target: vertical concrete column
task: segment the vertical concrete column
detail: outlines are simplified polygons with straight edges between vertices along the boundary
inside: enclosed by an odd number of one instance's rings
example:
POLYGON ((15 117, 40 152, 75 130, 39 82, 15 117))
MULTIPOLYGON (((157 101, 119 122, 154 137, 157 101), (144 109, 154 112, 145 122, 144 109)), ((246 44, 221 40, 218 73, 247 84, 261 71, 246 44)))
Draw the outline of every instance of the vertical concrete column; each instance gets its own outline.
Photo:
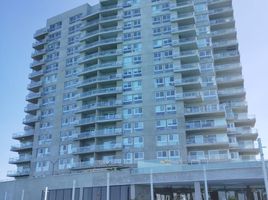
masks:
POLYGON ((135 190, 135 185, 130 185, 130 200, 135 200, 136 197, 135 193, 136 195, 135 190))
POLYGON ((79 199, 79 200, 83 200, 83 188, 81 187, 79 191, 80 192, 79 199))
POLYGON ((202 196, 201 191, 200 182, 194 182, 194 200, 202 200, 202 196))

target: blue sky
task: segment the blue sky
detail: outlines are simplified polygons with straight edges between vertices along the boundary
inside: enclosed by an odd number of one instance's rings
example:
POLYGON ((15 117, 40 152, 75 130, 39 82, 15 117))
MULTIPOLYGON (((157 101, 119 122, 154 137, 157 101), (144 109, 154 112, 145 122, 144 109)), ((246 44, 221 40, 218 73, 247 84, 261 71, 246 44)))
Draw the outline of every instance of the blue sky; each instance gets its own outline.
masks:
MULTIPOLYGON (((16 143, 11 138, 12 133, 23 130, 22 120, 25 115, 23 109, 26 104, 25 97, 28 93, 26 87, 29 82, 27 77, 30 71, 29 64, 32 62, 30 56, 32 52, 33 33, 38 29, 44 27, 47 18, 51 17, 67 10, 85 3, 94 4, 99 0, 28 0, 24 1, 18 0, 1 0, 0 13, 0 25, 1 29, 0 34, 0 66, 2 70, 0 74, 0 90, 2 93, 0 100, 1 115, 0 116, 0 130, 2 136, 0 142, 0 180, 6 178, 6 171, 10 169, 14 169, 14 166, 8 164, 9 157, 17 156, 9 151, 11 144, 16 143)), ((249 114, 255 114, 257 119, 256 127, 258 128, 260 137, 262 137, 264 146, 268 146, 268 109, 265 105, 268 100, 268 66, 265 61, 268 55, 268 36, 267 38, 268 26, 267 22, 268 16, 268 1, 266 0, 233 0, 238 37, 241 56, 241 62, 243 66, 243 73, 245 80, 245 86, 247 93, 247 99, 249 106, 249 114)), ((268 159, 268 152, 266 156, 268 159)))

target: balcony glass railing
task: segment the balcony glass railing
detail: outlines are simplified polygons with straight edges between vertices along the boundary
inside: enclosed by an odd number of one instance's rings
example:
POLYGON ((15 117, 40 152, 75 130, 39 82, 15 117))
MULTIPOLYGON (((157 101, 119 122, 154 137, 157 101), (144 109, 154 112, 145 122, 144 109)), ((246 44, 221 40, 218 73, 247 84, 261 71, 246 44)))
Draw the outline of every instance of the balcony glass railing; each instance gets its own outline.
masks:
POLYGON ((18 132, 13 134, 12 137, 13 138, 18 138, 22 137, 31 136, 34 134, 34 129, 28 129, 30 130, 26 130, 22 132, 18 132))
POLYGON ((211 20, 210 23, 211 25, 215 25, 231 22, 235 21, 234 20, 231 16, 230 18, 226 18, 211 20))
POLYGON ((183 92, 185 93, 176 94, 176 98, 177 100, 184 99, 189 99, 198 98, 202 98, 202 96, 201 92, 183 92))
POLYGON ((101 69, 112 68, 122 66, 122 63, 120 62, 110 62, 101 64, 93 65, 92 65, 89 67, 84 68, 80 73, 81 74, 89 72, 99 70, 97 69, 101 69))
POLYGON ((22 176, 26 176, 30 174, 30 168, 26 168, 28 169, 19 169, 15 171, 9 171, 7 172, 7 176, 12 177, 22 176))
POLYGON ((210 105, 198 106, 186 107, 185 109, 185 113, 188 114, 200 113, 217 112, 225 112, 225 105, 212 104, 210 105))
POLYGON ((10 158, 9 161, 9 163, 23 162, 27 161, 31 161, 32 157, 31 155, 22 155, 22 156, 10 158))
POLYGON ((90 146, 81 147, 73 148, 73 153, 89 153, 99 151, 111 151, 115 150, 120 149, 122 148, 122 144, 120 143, 113 143, 109 144, 101 145, 96 145, 94 144, 90 146))
POLYGON ((122 92, 122 87, 113 87, 111 88, 105 88, 101 89, 91 90, 87 92, 84 92, 80 94, 80 98, 93 96, 96 95, 108 94, 122 92))
POLYGON ((73 138, 78 139, 79 139, 95 137, 99 137, 112 136, 121 135, 122 133, 122 128, 116 128, 114 129, 107 129, 91 131, 86 132, 82 132, 77 135, 73 138))
POLYGON ((113 74, 105 76, 100 76, 88 79, 83 80, 79 85, 80 86, 90 84, 99 82, 110 81, 115 80, 122 79, 122 75, 120 74, 113 74))
POLYGON ((33 142, 28 142, 26 143, 22 143, 14 145, 11 146, 11 150, 22 149, 32 148, 33 146, 33 142))
POLYGON ((120 159, 110 159, 108 160, 93 160, 89 161, 79 162, 73 164, 73 168, 93 168, 102 167, 106 166, 109 167, 113 165, 118 165, 122 164, 122 160, 120 159))
POLYGON ((81 106, 80 109, 77 110, 79 111, 91 109, 94 109, 106 107, 120 106, 122 105, 122 101, 120 100, 112 100, 114 101, 98 102, 90 104, 86 104, 81 106))

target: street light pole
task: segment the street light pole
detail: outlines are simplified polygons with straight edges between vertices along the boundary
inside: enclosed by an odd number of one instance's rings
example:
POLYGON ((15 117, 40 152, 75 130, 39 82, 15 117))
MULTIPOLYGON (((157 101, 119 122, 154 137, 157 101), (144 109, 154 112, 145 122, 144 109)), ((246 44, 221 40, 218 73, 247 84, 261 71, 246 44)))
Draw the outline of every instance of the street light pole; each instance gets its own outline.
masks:
POLYGON ((150 186, 151 200, 154 200, 154 194, 153 181, 153 172, 151 168, 150 173, 150 186))
POLYGON ((267 174, 265 162, 264 157, 262 142, 261 143, 261 138, 258 138, 258 145, 260 153, 260 156, 262 164, 262 169, 264 177, 265 188, 266 192, 266 199, 268 199, 268 185, 267 174))
POLYGON ((207 167, 203 166, 204 181, 205 187, 205 199, 208 200, 208 188, 207 179, 206 168, 207 167))

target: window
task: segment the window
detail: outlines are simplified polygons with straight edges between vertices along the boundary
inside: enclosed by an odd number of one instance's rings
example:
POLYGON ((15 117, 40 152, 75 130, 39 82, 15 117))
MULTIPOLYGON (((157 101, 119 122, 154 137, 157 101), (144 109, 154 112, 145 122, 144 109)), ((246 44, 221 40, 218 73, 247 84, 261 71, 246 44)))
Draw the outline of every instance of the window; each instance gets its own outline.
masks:
POLYGON ((49 170, 49 161, 38 161, 36 164, 36 172, 44 172, 49 170))
POLYGON ((49 31, 51 31, 51 32, 61 28, 62 26, 62 22, 58 22, 56 23, 55 23, 49 26, 49 31))
POLYGON ((60 43, 58 40, 57 42, 51 43, 47 45, 47 51, 52 51, 56 49, 59 49, 60 47, 60 43))
POLYGON ((59 170, 70 169, 72 166, 73 162, 73 158, 63 158, 65 159, 60 159, 59 162, 59 170))
POLYGON ((48 62, 55 60, 59 58, 59 52, 56 52, 48 54, 47 53, 46 60, 48 62))
POLYGON ((79 52, 79 45, 75 45, 77 46, 68 47, 67 50, 67 55, 71 55, 79 52))
POLYGON ((68 45, 74 44, 74 43, 78 42, 80 38, 80 34, 78 34, 73 36, 72 36, 68 38, 68 45))
POLYGON ((49 97, 46 97, 42 99, 42 104, 44 105, 53 104, 55 101, 55 97, 53 96, 49 97))
POLYGON ((66 144, 64 145, 60 145, 60 155, 62 155, 71 154, 72 152, 72 144, 66 144))
POLYGON ((58 63, 54 63, 47 65, 45 68, 45 72, 48 73, 58 70, 58 63))
POLYGON ((158 160, 160 158, 168 158, 168 151, 157 151, 157 156, 158 160))
POLYGON ((135 152, 134 155, 134 160, 143 160, 144 158, 144 152, 135 152))
POLYGON ((74 80, 66 81, 64 84, 64 88, 66 89, 74 86, 78 83, 78 79, 72 79, 74 80))
POLYGON ((140 131, 144 129, 144 123, 142 122, 135 122, 134 125, 134 130, 136 131, 140 131))
POLYGON ((62 109, 63 112, 67 112, 74 111, 77 109, 77 104, 73 103, 73 104, 64 105, 62 109))
POLYGON ((81 24, 77 24, 75 25, 74 25, 70 27, 69 27, 68 31, 69 29, 69 34, 72 34, 76 32, 80 31, 81 24))
POLYGON ((73 16, 69 18, 69 24, 72 24, 78 21, 80 21, 80 20, 82 17, 82 13, 80 13, 78 14, 73 16))
POLYGON ((48 108, 50 109, 41 110, 41 116, 43 117, 52 116, 54 113, 54 109, 52 108, 48 108))
POLYGON ((77 93, 78 92, 67 92, 69 93, 64 93, 63 98, 63 100, 68 100, 76 98, 78 96, 77 93))
POLYGON ((144 143, 144 138, 141 136, 136 136, 138 137, 134 137, 134 146, 135 148, 139 148, 143 147, 144 143))
POLYGON ((55 32, 53 33, 48 35, 48 42, 55 40, 61 37, 61 31, 57 31, 59 32, 55 32))
POLYGON ((43 87, 43 94, 46 95, 52 93, 56 91, 56 85, 53 85, 49 86, 43 87))
POLYGON ((53 74, 45 76, 43 81, 44 81, 45 84, 52 83, 57 81, 57 74, 53 74))

